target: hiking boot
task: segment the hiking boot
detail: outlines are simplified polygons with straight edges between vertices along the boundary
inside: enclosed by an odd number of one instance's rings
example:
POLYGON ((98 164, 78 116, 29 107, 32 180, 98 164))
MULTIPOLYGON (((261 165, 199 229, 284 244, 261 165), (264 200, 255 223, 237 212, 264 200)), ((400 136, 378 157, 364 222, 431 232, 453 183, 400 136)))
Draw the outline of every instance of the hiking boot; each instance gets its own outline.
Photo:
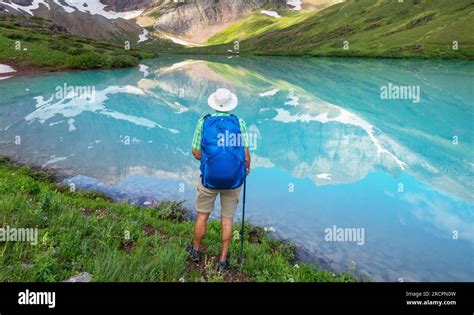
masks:
POLYGON ((218 258, 217 267, 218 271, 220 272, 224 272, 228 270, 230 266, 229 260, 222 261, 219 259, 218 258))
POLYGON ((201 253, 200 251, 195 249, 193 246, 189 246, 188 251, 189 256, 191 260, 195 263, 198 263, 200 261, 201 257, 201 253))

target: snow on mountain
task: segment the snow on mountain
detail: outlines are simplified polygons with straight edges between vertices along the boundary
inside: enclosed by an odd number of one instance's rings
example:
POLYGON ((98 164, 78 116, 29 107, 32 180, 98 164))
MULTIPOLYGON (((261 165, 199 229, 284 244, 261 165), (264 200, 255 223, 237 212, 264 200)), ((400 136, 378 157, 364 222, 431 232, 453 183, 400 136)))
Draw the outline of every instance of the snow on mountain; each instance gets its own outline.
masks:
POLYGON ((16 70, 9 66, 4 64, 0 64, 0 74, 7 73, 17 72, 16 71, 16 70))
POLYGON ((31 15, 34 15, 33 10, 38 9, 42 4, 50 10, 50 3, 53 2, 64 10, 65 12, 70 13, 77 11, 94 15, 100 15, 108 19, 115 19, 119 18, 128 19, 132 19, 138 17, 144 10, 138 10, 123 12, 105 11, 106 5, 97 0, 62 0, 61 2, 58 0, 31 0, 31 4, 27 5, 21 5, 14 3, 10 0, 6 1, 2 0, 1 3, 10 7, 18 11, 23 11, 31 15))
POLYGON ((260 12, 263 14, 273 17, 277 18, 281 18, 281 16, 275 11, 261 10, 260 12))
POLYGON ((302 9, 301 5, 302 7, 302 1, 300 0, 288 0, 287 3, 289 5, 293 7, 292 10, 300 10, 302 9))
POLYGON ((138 17, 144 10, 138 10, 125 12, 121 12, 107 11, 105 9, 106 5, 101 3, 99 0, 63 0, 71 7, 73 7, 82 12, 101 15, 109 19, 114 19, 118 18, 131 19, 138 17), (84 6, 85 3, 88 6, 84 6))
POLYGON ((15 10, 20 11, 24 11, 31 15, 33 15, 32 9, 33 10, 35 10, 39 8, 40 4, 42 4, 49 8, 49 4, 44 1, 46 0, 32 0, 31 4, 27 6, 20 5, 12 2, 0 1, 2 3, 10 7, 15 10))
POLYGON ((143 28, 143 33, 139 35, 139 41, 138 39, 137 43, 143 42, 149 39, 148 35, 149 33, 149 31, 145 28, 143 28))

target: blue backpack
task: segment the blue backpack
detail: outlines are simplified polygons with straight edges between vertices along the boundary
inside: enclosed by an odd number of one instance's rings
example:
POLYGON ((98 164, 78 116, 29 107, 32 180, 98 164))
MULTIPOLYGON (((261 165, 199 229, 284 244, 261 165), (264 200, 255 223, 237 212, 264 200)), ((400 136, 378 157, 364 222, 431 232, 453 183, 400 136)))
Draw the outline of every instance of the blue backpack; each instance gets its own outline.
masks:
POLYGON ((201 163, 200 167, 203 187, 213 189, 234 189, 241 186, 245 177, 245 157, 243 140, 240 128, 239 118, 232 114, 228 116, 216 116, 206 115, 204 118, 201 147, 202 151, 201 163))

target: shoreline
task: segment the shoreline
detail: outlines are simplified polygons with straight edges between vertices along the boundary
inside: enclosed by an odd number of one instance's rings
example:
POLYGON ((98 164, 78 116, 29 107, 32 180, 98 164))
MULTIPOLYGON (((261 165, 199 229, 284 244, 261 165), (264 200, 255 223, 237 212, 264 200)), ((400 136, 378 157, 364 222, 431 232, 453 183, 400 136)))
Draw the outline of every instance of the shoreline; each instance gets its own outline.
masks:
MULTIPOLYGON (((345 272, 341 269, 339 270, 330 267, 331 262, 329 258, 323 255, 318 255, 309 251, 308 249, 292 240, 284 237, 277 232, 270 235, 270 237, 283 242, 287 242, 292 244, 297 252, 299 261, 311 264, 315 264, 327 271, 335 273, 345 272)), ((62 168, 57 168, 53 169, 48 167, 44 168, 40 164, 22 163, 12 157, 0 154, 0 162, 2 158, 6 158, 19 167, 26 167, 35 172, 42 173, 44 174, 43 178, 48 178, 56 185, 66 185, 64 181, 67 179, 79 175, 62 168)), ((150 205, 146 205, 142 203, 133 203, 133 199, 117 199, 101 190, 93 189, 88 190, 81 190, 102 194, 111 200, 116 203, 125 201, 129 204, 145 210, 163 201, 158 200, 150 205)), ((195 219, 195 210, 188 207, 188 209, 190 215, 190 219, 195 219)), ((259 229, 263 229, 266 227, 248 222, 252 226, 259 229)), ((358 276, 369 277, 368 275, 357 274, 358 276)), ((218 218, 211 217, 210 220, 218 220, 218 218)), ((176 202, 182 202, 182 200, 170 200, 176 202)))
MULTIPOLYGON (((294 246, 298 256, 298 261, 300 261, 311 264, 315 264, 327 271, 335 273, 340 273, 344 271, 331 268, 329 258, 323 255, 319 255, 312 253, 304 247, 291 240, 279 235, 279 233, 274 233, 269 236, 276 240, 290 243, 294 246)), ((0 154, 0 160, 5 157, 19 167, 26 167, 35 172, 44 174, 43 178, 48 178, 57 186, 65 185, 64 181, 67 179, 78 175, 65 169, 59 168, 54 169, 50 168, 45 168, 38 164, 25 163, 19 162, 13 158, 5 155, 0 154)), ((116 203, 125 201, 129 204, 145 210, 163 201, 157 201, 151 205, 147 205, 140 203, 132 203, 133 199, 117 199, 101 190, 91 189, 89 190, 81 190, 94 193, 98 193, 102 194, 111 200, 116 203)), ((195 219, 195 210, 187 208, 190 215, 190 219, 195 219)), ((252 226, 258 229, 263 229, 265 227, 248 222, 252 226)), ((218 220, 218 218, 212 218, 211 216, 210 220, 218 220)), ((173 200, 177 203, 182 201, 173 200)))
POLYGON ((6 80, 14 78, 28 76, 32 76, 50 73, 56 72, 60 72, 59 71, 53 71, 49 69, 38 68, 26 69, 18 69, 17 67, 13 67, 16 71, 14 72, 0 73, 0 79, 5 78, 3 77, 7 78, 2 80, 6 80))
MULTIPOLYGON (((0 64, 2 64, 10 66, 16 70, 15 72, 4 73, 0 73, 0 83, 3 76, 8 78, 3 80, 5 80, 23 77, 30 77, 39 75, 50 74, 54 74, 82 72, 97 70, 113 70, 128 69, 138 67, 140 63, 134 66, 129 67, 115 68, 101 68, 79 69, 69 68, 65 69, 55 68, 32 68, 18 67, 14 65, 12 66, 7 64, 0 61, 0 64)), ((154 58, 159 58, 158 56, 154 58)))
MULTIPOLYGON (((363 56, 321 55, 306 55, 284 54, 256 54, 238 53, 240 54, 222 52, 222 53, 217 52, 211 53, 199 51, 191 52, 182 51, 184 52, 160 52, 159 55, 164 56, 183 56, 200 55, 208 57, 210 56, 227 57, 262 57, 260 58, 269 57, 273 58, 278 57, 313 58, 317 59, 328 58, 354 59, 377 60, 391 60, 414 61, 437 61, 474 62, 474 59, 458 58, 413 58, 386 56, 363 56)), ((27 77, 45 74, 77 72, 81 72, 95 70, 113 70, 126 69, 138 67, 140 63, 134 66, 118 68, 99 68, 79 69, 69 68, 71 69, 51 68, 25 67, 13 65, 0 61, 0 64, 2 64, 13 67, 16 71, 14 72, 0 73, 0 83, 3 76, 7 78, 5 80, 21 77, 27 77)), ((159 58, 157 55, 156 57, 144 59, 143 60, 159 58)))
MULTIPOLYGON (((191 233, 192 221, 191 210, 182 207, 180 202, 172 201, 162 201, 152 207, 140 207, 132 205, 128 202, 121 202, 113 199, 100 191, 88 190, 78 190, 71 193, 67 185, 58 181, 64 176, 49 170, 35 166, 28 166, 22 163, 18 163, 7 157, 0 155, 0 182, 2 178, 2 169, 11 169, 12 181, 16 180, 16 176, 28 176, 34 185, 50 187, 48 195, 55 194, 61 194, 60 198, 77 198, 80 202, 86 195, 87 202, 92 204, 97 203, 98 210, 93 210, 93 206, 80 208, 85 217, 99 215, 104 211, 104 206, 108 204, 107 211, 109 207, 124 207, 135 215, 137 210, 148 213, 155 211, 162 207, 169 207, 174 208, 175 212, 167 210, 156 221, 162 225, 176 224, 179 229, 186 227, 191 233), (179 222, 174 222, 177 217, 179 222)), ((285 269, 289 272, 298 272, 302 269, 306 270, 303 276, 317 279, 322 278, 327 280, 316 280, 320 281, 341 281, 364 281, 368 279, 362 277, 358 279, 353 270, 336 274, 335 272, 327 269, 315 262, 306 262, 304 258, 305 253, 291 241, 270 235, 261 227, 247 223, 246 232, 246 249, 253 246, 266 245, 256 250, 264 251, 255 257, 247 257, 252 261, 256 259, 258 264, 259 255, 269 255, 266 259, 275 260, 275 264, 284 263, 276 259, 282 254, 285 259, 285 269), (274 252, 266 252, 268 244, 279 249, 274 252)), ((237 260, 233 262, 236 268, 224 277, 223 281, 260 281, 258 276, 252 275, 253 272, 246 269, 246 266, 238 266, 237 260), (246 274, 243 270, 247 270, 246 274)), ((202 245, 205 252, 211 248, 214 252, 220 244, 220 233, 210 233, 205 238, 214 240, 202 245)), ((219 231, 219 220, 210 220, 209 229, 219 231)), ((191 242, 192 234, 184 234, 184 243, 191 242)), ((154 219, 145 226, 145 231, 151 229, 150 224, 156 223, 154 219)), ((128 251, 130 246, 134 248, 139 245, 126 243, 128 247, 122 250, 128 251)), ((208 273, 204 266, 197 266, 200 271, 208 273)), ((237 259, 237 249, 230 259, 237 259)), ((122 220, 126 219, 126 216, 114 215, 122 220)), ((265 281, 282 281, 277 279, 268 279, 265 281)), ((187 269, 197 267, 187 264, 187 269)), ((176 236, 171 234, 167 238, 172 239, 176 236)), ((50 229, 65 228, 54 226, 50 229)), ((65 208, 64 212, 73 210, 65 208)), ((292 283, 293 276, 288 279, 292 283)), ((237 243, 231 246, 237 248, 237 243)), ((252 255, 246 252, 246 257, 252 255)), ((167 242, 163 247, 168 247, 167 242)), ((181 252, 184 248, 178 248, 181 252)))

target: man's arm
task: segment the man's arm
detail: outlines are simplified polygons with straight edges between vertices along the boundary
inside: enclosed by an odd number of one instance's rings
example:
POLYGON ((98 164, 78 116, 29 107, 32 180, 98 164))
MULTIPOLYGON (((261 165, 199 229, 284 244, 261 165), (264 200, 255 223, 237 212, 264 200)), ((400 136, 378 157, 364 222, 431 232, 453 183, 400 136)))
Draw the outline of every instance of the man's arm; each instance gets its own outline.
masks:
POLYGON ((193 138, 192 145, 192 153, 197 161, 201 160, 202 155, 201 146, 202 129, 203 125, 203 118, 201 118, 197 123, 193 138))
POLYGON ((239 119, 240 128, 243 138, 244 142, 245 162, 246 173, 247 175, 250 173, 250 169, 251 159, 249 151, 249 138, 245 121, 243 119, 239 119))
POLYGON ((245 156, 246 172, 247 176, 250 172, 251 157, 250 156, 249 149, 247 148, 245 148, 245 156))
POLYGON ((193 154, 196 160, 200 161, 202 156, 202 152, 201 150, 197 150, 193 148, 192 150, 192 154, 193 154))

